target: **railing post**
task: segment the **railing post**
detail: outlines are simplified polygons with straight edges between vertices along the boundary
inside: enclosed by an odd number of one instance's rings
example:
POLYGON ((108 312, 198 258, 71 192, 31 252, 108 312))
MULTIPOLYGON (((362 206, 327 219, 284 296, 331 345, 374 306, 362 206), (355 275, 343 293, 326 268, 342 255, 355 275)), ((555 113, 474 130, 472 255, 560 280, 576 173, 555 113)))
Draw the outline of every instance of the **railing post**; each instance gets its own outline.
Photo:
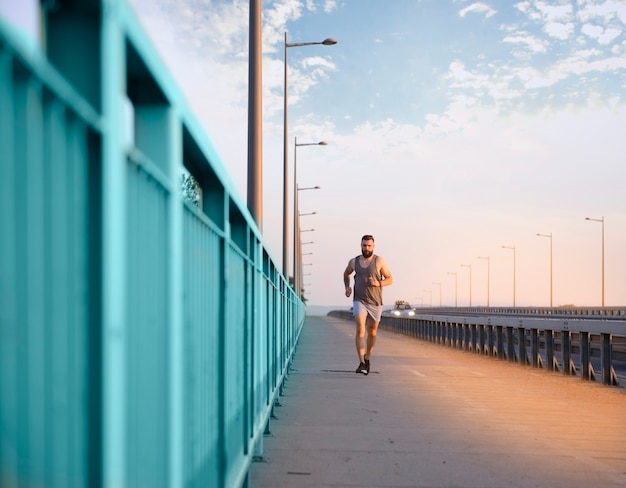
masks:
POLYGON ((487 355, 488 353, 487 347, 486 344, 486 328, 487 326, 481 324, 481 325, 477 326, 479 327, 479 349, 478 353, 483 355, 487 355))
POLYGON ((558 361, 556 358, 554 351, 554 330, 544 330, 545 340, 547 369, 547 371, 558 371, 558 361))
POLYGON ((525 365, 527 364, 527 356, 525 336, 525 327, 518 327, 518 359, 520 364, 525 365))
POLYGON ((575 367, 572 359, 571 352, 571 331, 561 331, 562 341, 562 348, 563 370, 564 375, 570 375, 575 374, 575 367))
POLYGON ((103 4, 101 61, 102 77, 102 115, 106 125, 103 140, 102 182, 103 220, 102 250, 103 288, 102 292, 103 324, 102 338, 103 342, 103 464, 102 483, 104 487, 127 486, 127 448, 126 426, 127 418, 126 399, 128 373, 126 364, 128 335, 126 315, 127 311, 126 247, 127 191, 121 190, 127 188, 127 169, 123 146, 125 121, 121 102, 126 95, 125 47, 118 14, 119 4, 115 2, 107 2, 103 4))
POLYGON ((487 327, 487 349, 486 354, 489 356, 494 356, 497 354, 497 350, 495 345, 494 328, 493 326, 489 325, 487 327))
POLYGON ((508 327, 506 328, 507 336, 507 357, 508 361, 512 362, 516 361, 514 344, 514 340, 513 327, 508 327))
POLYGON ((580 350, 581 374, 583 380, 595 380, 594 372, 592 364, 590 360, 591 352, 590 336, 589 332, 579 332, 580 350))
POLYGON ((539 353, 539 338, 538 329, 534 328, 531 331, 531 366, 537 368, 541 366, 541 357, 539 353))
POLYGON ((504 347, 504 341, 503 326, 496 326, 497 344, 497 355, 498 359, 503 359, 505 358, 504 347))
POLYGON ((612 365, 612 334, 603 333, 601 336, 601 356, 602 372, 601 372, 603 384, 614 386, 618 385, 617 377, 612 365))

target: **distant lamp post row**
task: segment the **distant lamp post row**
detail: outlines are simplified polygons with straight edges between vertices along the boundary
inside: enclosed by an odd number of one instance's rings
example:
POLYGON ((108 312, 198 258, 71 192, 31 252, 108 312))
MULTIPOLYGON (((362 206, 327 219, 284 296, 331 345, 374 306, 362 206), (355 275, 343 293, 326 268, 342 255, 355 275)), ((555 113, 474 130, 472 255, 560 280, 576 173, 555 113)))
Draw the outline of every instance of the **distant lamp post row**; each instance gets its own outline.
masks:
MULTIPOLYGON (((318 186, 312 187, 299 188, 297 181, 297 148, 304 146, 325 146, 328 144, 324 141, 309 143, 297 143, 297 137, 294 137, 294 178, 293 185, 294 189, 293 202, 294 207, 293 236, 293 273, 294 285, 298 285, 299 274, 301 273, 299 254, 301 252, 300 235, 299 236, 300 217, 306 215, 314 215, 316 212, 305 214, 299 214, 298 196, 298 192, 301 191, 316 189, 316 190, 322 188, 318 186)), ((287 247, 285 247, 284 254, 288 253, 287 247)), ((289 245, 288 244, 285 239, 285 246, 289 245)), ((298 293, 301 288, 297 287, 298 293)))
MULTIPOLYGON (((601 253, 601 306, 605 307, 605 257, 604 216, 598 219, 594 218, 586 217, 585 220, 601 223, 602 226, 601 231, 602 244, 601 253)), ((549 295, 550 307, 553 307, 553 235, 551 231, 549 234, 536 233, 536 236, 550 239, 549 270, 549 295)), ((513 307, 516 307, 516 246, 507 246, 503 245, 502 248, 512 250, 513 252, 513 307)), ((487 307, 490 307, 490 256, 478 256, 478 259, 482 259, 487 261, 487 307)), ((470 282, 470 288, 469 301, 471 307, 472 305, 472 270, 471 264, 462 264, 460 266, 469 268, 470 272, 469 278, 470 282)), ((457 272, 447 272, 451 275, 455 275, 455 287, 456 287, 457 272)), ((456 293, 455 289, 455 306, 457 306, 456 293)), ((441 286, 440 282, 432 284, 441 286)), ((441 287, 440 289, 440 297, 441 295, 441 287)))
MULTIPOLYGON (((293 259, 293 274, 294 286, 299 294, 302 292, 303 285, 302 256, 302 245, 301 234, 304 232, 312 232, 316 229, 300 229, 300 217, 310 215, 316 215, 318 212, 314 212, 302 214, 299 213, 299 199, 298 192, 308 190, 317 190, 322 188, 318 186, 301 188, 297 186, 297 182, 294 182, 295 186, 294 197, 294 236, 293 259)), ((311 144, 302 144, 306 146, 311 144)))
MULTIPOLYGON (((283 197, 283 274, 288 275, 288 253, 289 249, 288 236, 288 224, 289 220, 288 211, 289 180, 288 165, 288 63, 287 52, 288 48, 318 45, 323 45, 327 46, 337 44, 336 39, 328 38, 321 42, 287 43, 287 34, 285 31, 284 36, 284 109, 284 147, 283 176, 284 180, 283 197)), ((296 284, 294 275, 294 284, 296 284)))

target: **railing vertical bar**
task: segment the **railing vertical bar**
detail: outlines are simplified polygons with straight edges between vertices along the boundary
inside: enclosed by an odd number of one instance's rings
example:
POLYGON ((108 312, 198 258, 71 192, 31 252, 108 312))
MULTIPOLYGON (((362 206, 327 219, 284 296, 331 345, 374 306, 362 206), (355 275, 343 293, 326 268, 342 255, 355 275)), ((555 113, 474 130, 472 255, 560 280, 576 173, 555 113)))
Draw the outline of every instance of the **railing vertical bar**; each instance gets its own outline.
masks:
POLYGON ((517 327, 518 337, 518 360, 520 364, 525 365, 527 364, 527 352, 526 347, 525 328, 521 327, 517 327))
POLYGON ((532 328, 530 336, 531 344, 531 366, 536 368, 540 367, 541 359, 539 352, 539 334, 537 328, 532 328))
POLYGON ((582 379, 587 380, 591 380, 595 379, 593 372, 593 367, 590 358, 591 349, 590 346, 590 334, 587 332, 579 332, 579 338, 581 373, 582 379))

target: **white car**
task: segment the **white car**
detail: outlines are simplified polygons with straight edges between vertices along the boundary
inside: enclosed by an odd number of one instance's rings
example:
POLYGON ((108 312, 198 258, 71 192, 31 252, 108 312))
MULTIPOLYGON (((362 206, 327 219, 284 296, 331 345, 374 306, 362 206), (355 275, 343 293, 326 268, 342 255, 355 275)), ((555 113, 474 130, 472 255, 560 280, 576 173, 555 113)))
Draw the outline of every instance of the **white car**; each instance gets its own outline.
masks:
POLYGON ((409 303, 405 302, 396 302, 393 308, 385 312, 385 314, 397 317, 411 317, 415 315, 415 311, 413 307, 409 303))

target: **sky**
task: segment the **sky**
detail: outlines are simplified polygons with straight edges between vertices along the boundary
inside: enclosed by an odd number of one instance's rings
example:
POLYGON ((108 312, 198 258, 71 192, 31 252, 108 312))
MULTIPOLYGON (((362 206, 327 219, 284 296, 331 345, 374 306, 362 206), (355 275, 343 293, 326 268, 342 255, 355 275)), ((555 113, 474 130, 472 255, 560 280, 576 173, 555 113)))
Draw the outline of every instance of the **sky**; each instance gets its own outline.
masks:
MULTIPOLYGON (((554 305, 600 306, 602 295, 602 231, 604 227, 604 272, 605 306, 626 306, 626 0, 477 1, 465 0, 280 0, 263 2, 263 232, 265 243, 278 268, 282 267, 283 117, 284 32, 290 43, 318 42, 330 37, 339 41, 333 46, 318 45, 288 48, 289 160, 293 164, 294 143, 326 141, 328 145, 297 148, 298 186, 322 189, 299 192, 300 213, 317 213, 300 217, 304 243, 305 295, 311 305, 351 306, 344 294, 342 275, 349 259, 359 254, 362 234, 375 235, 377 253, 386 259, 395 282, 384 290, 385 305, 404 299, 416 305, 485 306, 540 306, 550 306, 550 276, 554 305)), ((133 9, 214 145, 244 202, 247 180, 248 1, 218 0, 129 0, 133 9)), ((0 13, 28 27, 28 1, 0 0, 0 13)))

